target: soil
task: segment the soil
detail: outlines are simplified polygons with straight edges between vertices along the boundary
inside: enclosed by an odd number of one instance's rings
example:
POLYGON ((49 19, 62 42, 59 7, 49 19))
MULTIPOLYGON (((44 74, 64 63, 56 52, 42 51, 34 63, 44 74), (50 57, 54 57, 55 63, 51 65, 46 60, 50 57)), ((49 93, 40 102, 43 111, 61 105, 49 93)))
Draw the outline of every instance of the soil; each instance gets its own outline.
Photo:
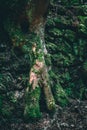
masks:
POLYGON ((0 130, 87 130, 87 101, 73 100, 72 100, 70 105, 66 107, 62 108, 59 106, 56 107, 56 111, 54 115, 52 116, 48 116, 50 115, 46 113, 42 113, 42 118, 38 120, 30 121, 26 123, 23 118, 16 118, 16 117, 10 120, 7 120, 3 119, 3 122, 0 127, 0 130))

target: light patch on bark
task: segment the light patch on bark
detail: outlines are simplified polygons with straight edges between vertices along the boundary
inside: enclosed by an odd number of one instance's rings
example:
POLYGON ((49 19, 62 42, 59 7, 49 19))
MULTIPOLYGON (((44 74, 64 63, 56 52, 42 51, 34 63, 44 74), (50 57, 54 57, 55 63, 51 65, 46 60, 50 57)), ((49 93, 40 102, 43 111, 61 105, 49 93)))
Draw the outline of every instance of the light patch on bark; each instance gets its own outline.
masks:
POLYGON ((36 62, 32 68, 31 68, 29 82, 31 86, 32 84, 32 89, 36 89, 34 88, 37 87, 40 79, 40 72, 43 67, 43 62, 41 62, 38 60, 36 60, 36 62))

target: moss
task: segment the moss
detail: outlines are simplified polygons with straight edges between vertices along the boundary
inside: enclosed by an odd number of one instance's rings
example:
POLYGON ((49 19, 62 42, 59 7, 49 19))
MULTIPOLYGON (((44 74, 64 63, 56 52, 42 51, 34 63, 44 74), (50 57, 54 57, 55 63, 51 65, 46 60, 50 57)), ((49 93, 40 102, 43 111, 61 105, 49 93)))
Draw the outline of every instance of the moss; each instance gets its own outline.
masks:
POLYGON ((52 62, 51 64, 51 59, 50 54, 46 54, 48 55, 45 55, 45 61, 47 66, 51 66, 52 62))
POLYGON ((39 105, 40 95, 40 89, 38 86, 36 89, 31 91, 32 92, 26 92, 26 104, 24 114, 25 118, 27 119, 40 118, 41 116, 41 114, 39 105))
POLYGON ((54 95, 56 102, 62 106, 64 106, 68 104, 68 98, 64 90, 63 89, 60 84, 57 84, 54 89, 54 91, 55 95, 54 95))
POLYGON ((54 112, 55 110, 55 102, 56 101, 53 100, 49 101, 48 107, 49 111, 54 112))

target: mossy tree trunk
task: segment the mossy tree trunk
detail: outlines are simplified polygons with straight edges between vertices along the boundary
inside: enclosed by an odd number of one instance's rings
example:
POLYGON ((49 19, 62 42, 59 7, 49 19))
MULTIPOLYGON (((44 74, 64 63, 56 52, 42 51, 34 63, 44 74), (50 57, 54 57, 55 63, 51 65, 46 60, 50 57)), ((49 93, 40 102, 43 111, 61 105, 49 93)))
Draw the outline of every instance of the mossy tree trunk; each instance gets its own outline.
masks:
MULTIPOLYGON (((39 117, 41 116, 39 103, 40 99, 40 95, 41 87, 43 87, 44 94, 47 107, 48 110, 54 110, 55 106, 55 101, 52 94, 50 86, 50 82, 49 78, 48 71, 45 61, 45 56, 47 55, 47 51, 45 46, 44 31, 45 27, 45 23, 46 15, 49 3, 49 0, 32 0, 28 2, 27 2, 23 15, 27 16, 25 17, 27 18, 22 20, 24 21, 19 20, 15 20, 19 22, 16 22, 8 19, 5 25, 6 30, 8 30, 11 40, 14 46, 21 46, 25 45, 29 44, 28 47, 31 52, 30 54, 32 59, 31 62, 31 68, 29 74, 29 81, 26 89, 25 96, 25 101, 24 116, 27 118, 34 118, 39 117), (27 23, 27 26, 23 25, 27 23), (24 31, 24 26, 26 27, 24 31)), ((22 17, 20 16, 19 16, 20 18, 22 17)))
POLYGON ((49 2, 44 0, 42 1, 33 1, 31 4, 31 10, 27 10, 30 25, 30 29, 32 33, 32 35, 34 35, 32 40, 32 48, 31 48, 33 56, 33 61, 29 75, 29 87, 27 87, 26 94, 26 103, 25 110, 24 112, 25 116, 30 117, 36 117, 40 116, 39 99, 40 101, 40 87, 43 87, 45 97, 46 101, 47 109, 49 110, 53 110, 55 107, 55 102, 51 91, 49 79, 48 70, 45 61, 45 55, 47 55, 47 51, 45 46, 44 33, 45 23, 45 19, 44 17, 47 10, 48 3, 49 2), (33 104, 32 102, 33 100, 33 104))

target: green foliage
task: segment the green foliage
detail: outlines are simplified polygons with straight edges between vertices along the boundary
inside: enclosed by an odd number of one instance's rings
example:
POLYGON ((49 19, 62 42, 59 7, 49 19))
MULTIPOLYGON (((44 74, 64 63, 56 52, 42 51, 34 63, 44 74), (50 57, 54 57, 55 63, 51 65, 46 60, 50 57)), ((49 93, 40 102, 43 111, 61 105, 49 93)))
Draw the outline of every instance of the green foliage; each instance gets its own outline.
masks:
POLYGON ((0 113, 2 113, 2 96, 0 96, 0 113))
POLYGON ((10 118, 12 115, 12 109, 11 111, 12 108, 8 105, 4 105, 4 107, 2 109, 2 115, 7 118, 10 118))
POLYGON ((54 88, 54 95, 56 102, 62 106, 63 106, 67 105, 69 101, 68 102, 68 98, 65 92, 60 84, 57 84, 54 88))
POLYGON ((87 61, 85 61, 83 65, 84 70, 87 71, 87 61))
MULTIPOLYGON (((54 14, 54 12, 50 10, 50 14, 53 14, 53 18, 48 19, 47 24, 47 28, 50 30, 47 30, 46 39, 47 48, 49 53, 50 53, 51 60, 52 72, 50 73, 51 81, 53 78, 53 86, 61 86, 57 83, 60 83, 65 93, 68 97, 73 98, 87 99, 87 96, 85 95, 87 82, 86 81, 87 73, 86 64, 87 52, 86 54, 87 46, 87 42, 86 38, 87 32, 87 28, 86 11, 87 5, 80 5, 84 3, 79 2, 81 1, 75 0, 71 1, 65 0, 63 2, 63 0, 59 2, 63 5, 62 6, 60 5, 57 7, 56 8, 57 13, 55 17, 54 14), (75 5, 77 5, 79 6, 74 6, 75 5), (72 7, 70 6, 74 5, 72 7)), ((55 3, 53 3, 52 3, 55 8, 55 6, 56 0, 55 3)), ((61 93, 59 96, 61 95, 61 98, 63 93, 59 92, 61 93)), ((63 102, 61 101, 62 102, 61 104, 63 105, 63 102)), ((60 91, 59 88, 58 91, 60 91)), ((55 96, 55 91, 54 94, 55 96)))
POLYGON ((79 0, 60 0, 61 4, 65 6, 66 5, 67 6, 78 5, 83 4, 83 2, 79 0))

